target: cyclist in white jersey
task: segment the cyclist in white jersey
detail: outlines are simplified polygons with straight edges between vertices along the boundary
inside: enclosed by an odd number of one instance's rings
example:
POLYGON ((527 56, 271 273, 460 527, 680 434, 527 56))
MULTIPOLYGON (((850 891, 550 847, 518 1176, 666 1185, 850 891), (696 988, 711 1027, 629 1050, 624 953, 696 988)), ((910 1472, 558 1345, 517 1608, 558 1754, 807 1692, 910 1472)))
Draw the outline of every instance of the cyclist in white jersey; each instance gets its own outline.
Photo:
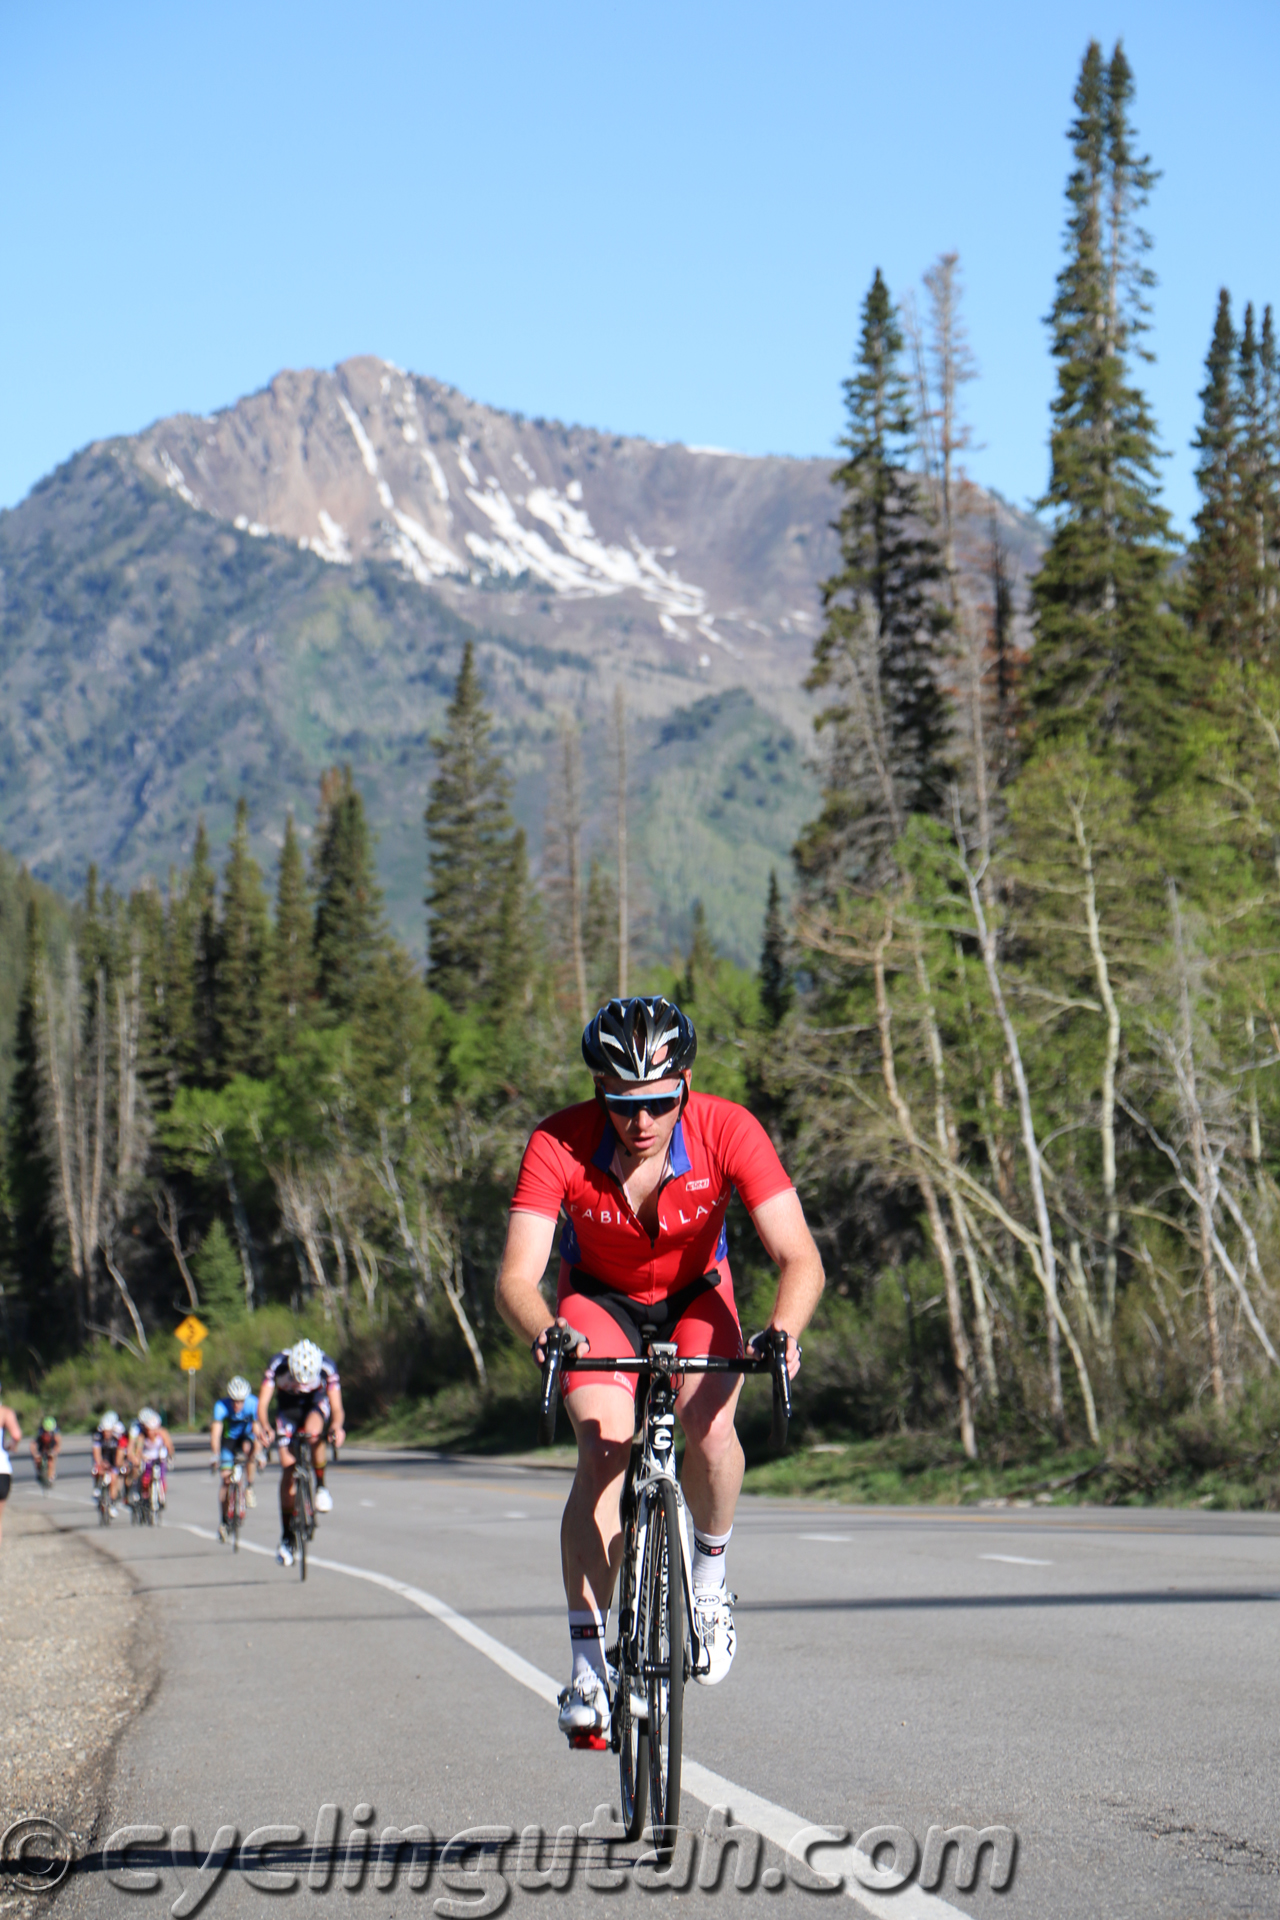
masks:
POLYGON ((12 1409, 3 1403, 3 1392, 0 1388, 0 1535, 2 1531, 4 1507, 11 1489, 12 1467, 6 1444, 6 1439, 16 1447, 22 1441, 22 1432, 16 1415, 12 1409))

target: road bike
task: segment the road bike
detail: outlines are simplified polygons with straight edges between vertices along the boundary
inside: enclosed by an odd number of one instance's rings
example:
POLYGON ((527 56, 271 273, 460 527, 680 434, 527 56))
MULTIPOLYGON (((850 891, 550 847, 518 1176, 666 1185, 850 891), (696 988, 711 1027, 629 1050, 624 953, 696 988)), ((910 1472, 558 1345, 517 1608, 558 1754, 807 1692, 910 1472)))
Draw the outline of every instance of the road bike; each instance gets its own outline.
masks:
POLYGON ((548 1446, 553 1439, 560 1381, 563 1371, 633 1372, 638 1376, 637 1421, 621 1501, 623 1548, 619 1575, 617 1644, 605 1655, 610 1671, 611 1747, 619 1758, 622 1817, 630 1843, 642 1837, 647 1808, 659 1864, 669 1859, 678 1836, 681 1781, 684 1689, 688 1678, 709 1669, 710 1655, 698 1638, 693 1600, 691 1529, 675 1463, 675 1404, 682 1378, 694 1373, 771 1373, 773 1384, 772 1441, 777 1449, 784 1447, 791 1406, 785 1333, 770 1328, 741 1359, 679 1355, 675 1344, 656 1340, 654 1328, 641 1326, 642 1354, 635 1358, 568 1359, 579 1340, 569 1329, 551 1329, 543 1368, 539 1443, 548 1446))
POLYGON ((138 1480, 138 1503, 136 1518, 143 1524, 155 1526, 162 1522, 164 1507, 164 1487, 162 1463, 158 1460, 144 1462, 138 1480))
POLYGON ((316 1484, 312 1440, 305 1433, 297 1431, 289 1444, 295 1455, 294 1498, 292 1529, 294 1553, 301 1580, 305 1581, 307 1548, 315 1533, 316 1523, 315 1498, 316 1484))
POLYGON ((113 1476, 110 1470, 106 1470, 97 1477, 96 1502, 98 1511, 99 1525, 109 1526, 114 1515, 114 1509, 111 1490, 113 1476))
POLYGON ((54 1484, 54 1458, 52 1454, 41 1451, 38 1456, 37 1466, 39 1483, 42 1491, 46 1495, 50 1493, 54 1484))
POLYGON ((222 1481, 220 1502, 222 1524, 226 1537, 230 1538, 234 1552, 238 1552, 240 1530, 244 1523, 246 1511, 246 1469, 243 1457, 237 1455, 230 1469, 229 1476, 222 1481))

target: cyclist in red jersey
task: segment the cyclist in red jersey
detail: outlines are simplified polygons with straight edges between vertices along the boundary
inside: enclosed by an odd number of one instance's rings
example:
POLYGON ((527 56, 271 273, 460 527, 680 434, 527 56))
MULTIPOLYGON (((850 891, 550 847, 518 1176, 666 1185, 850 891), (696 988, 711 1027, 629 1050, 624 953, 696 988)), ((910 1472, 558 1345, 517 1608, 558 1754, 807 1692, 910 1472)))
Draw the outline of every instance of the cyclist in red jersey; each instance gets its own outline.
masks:
MULTIPOLYGON (((691 1069, 698 1045, 691 1021, 669 1001, 658 997, 610 1001, 585 1029, 581 1050, 595 1081, 595 1098, 549 1117, 531 1135, 518 1176, 496 1296, 499 1312, 542 1362, 551 1325, 572 1327, 595 1358, 639 1354, 641 1325, 653 1325, 684 1354, 739 1357, 743 1347, 728 1261, 724 1217, 736 1189, 780 1275, 770 1326, 786 1331, 789 1372, 799 1367, 798 1339, 821 1295, 824 1273, 797 1196, 764 1129, 743 1106, 691 1090, 691 1069), (561 1212, 564 1216, 554 1322, 539 1289, 561 1212)), ((621 1552, 619 1505, 634 1426, 635 1375, 573 1372, 564 1381, 566 1404, 578 1440, 578 1467, 562 1523, 562 1557, 573 1659, 571 1681, 560 1697, 559 1725, 574 1743, 609 1732, 609 1696, 604 1654, 607 1620, 621 1552)), ((728 1671, 736 1647, 731 1598, 725 1582, 725 1555, 745 1466, 733 1420, 742 1377, 710 1374, 688 1378, 676 1402, 686 1444, 681 1480, 694 1528, 695 1627, 711 1662, 696 1678, 713 1685, 728 1671)))

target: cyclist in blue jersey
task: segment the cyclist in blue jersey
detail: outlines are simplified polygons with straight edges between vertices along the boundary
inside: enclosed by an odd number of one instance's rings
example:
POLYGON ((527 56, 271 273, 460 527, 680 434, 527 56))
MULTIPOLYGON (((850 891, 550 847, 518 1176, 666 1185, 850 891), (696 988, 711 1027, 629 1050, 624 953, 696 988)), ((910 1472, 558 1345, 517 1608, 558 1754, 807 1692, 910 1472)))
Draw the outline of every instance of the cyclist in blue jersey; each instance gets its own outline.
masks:
POLYGON ((246 1504, 256 1506, 253 1484, 256 1445, 258 1401, 243 1376, 237 1375, 228 1380, 225 1396, 215 1402, 210 1434, 213 1470, 221 1470, 219 1537, 225 1541, 228 1533, 226 1513, 233 1466, 237 1456, 246 1462, 246 1504))

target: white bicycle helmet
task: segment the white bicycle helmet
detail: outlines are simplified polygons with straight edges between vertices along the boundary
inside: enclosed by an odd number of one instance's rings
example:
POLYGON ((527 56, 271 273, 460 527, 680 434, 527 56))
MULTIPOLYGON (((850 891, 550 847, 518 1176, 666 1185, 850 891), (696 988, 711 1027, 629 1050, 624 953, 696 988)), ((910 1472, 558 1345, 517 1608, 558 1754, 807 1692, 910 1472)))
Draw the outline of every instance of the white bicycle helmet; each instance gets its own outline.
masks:
POLYGON ((229 1400, 245 1400, 249 1395, 249 1384, 243 1376, 237 1375, 228 1380, 226 1391, 229 1400))
POLYGON ((161 1423, 160 1415, 155 1409, 145 1405, 138 1414, 138 1420, 141 1427, 158 1427, 161 1423))
POLYGON ((122 1430, 122 1424, 119 1417, 113 1409, 108 1409, 102 1416, 100 1426, 103 1431, 117 1431, 122 1430))
POLYGON ((298 1386, 304 1389, 314 1388, 320 1381, 323 1358, 322 1350, 311 1340, 303 1339, 296 1343, 288 1354, 288 1363, 291 1376, 298 1386))

